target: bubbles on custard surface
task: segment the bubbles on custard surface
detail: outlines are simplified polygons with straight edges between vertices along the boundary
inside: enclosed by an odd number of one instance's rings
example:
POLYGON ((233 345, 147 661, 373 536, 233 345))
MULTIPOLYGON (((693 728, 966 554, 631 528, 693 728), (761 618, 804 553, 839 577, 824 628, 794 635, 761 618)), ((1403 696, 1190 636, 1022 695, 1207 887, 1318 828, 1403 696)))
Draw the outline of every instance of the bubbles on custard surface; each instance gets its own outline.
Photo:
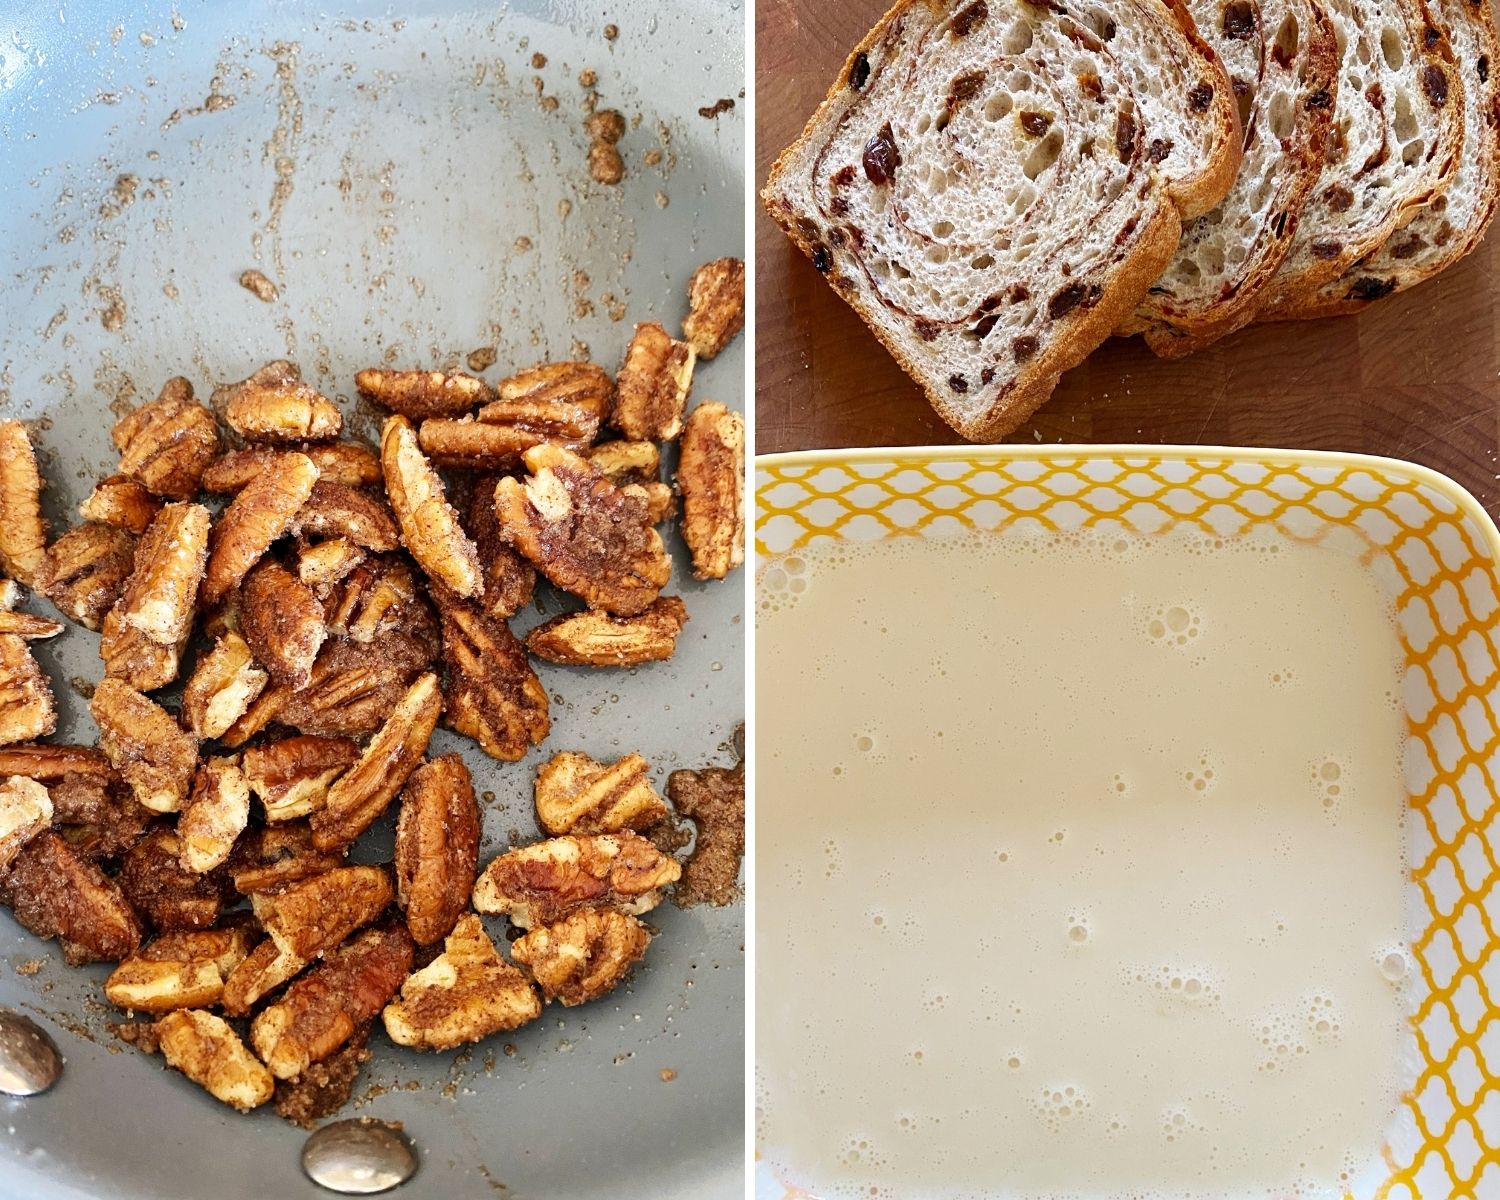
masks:
POLYGON ((1376 951, 1376 966, 1381 975, 1388 983, 1399 986, 1407 981, 1411 971, 1410 951, 1403 945, 1391 945, 1376 951))
POLYGON ((1144 632, 1149 641, 1174 648, 1186 647, 1197 643, 1202 633, 1202 619, 1194 606, 1178 603, 1157 607, 1144 620, 1144 632))
POLYGON ((1213 790, 1218 780, 1218 773, 1208 754, 1202 754, 1195 766, 1184 771, 1183 778, 1185 786, 1195 795, 1205 795, 1213 790))
POLYGON ((1092 1106, 1092 1098, 1080 1083, 1057 1083, 1044 1086, 1031 1097, 1033 1111, 1047 1131, 1056 1133, 1083 1118, 1092 1106))
POLYGON ((1319 759, 1312 764, 1309 773, 1311 788, 1322 811, 1330 819, 1337 819, 1340 806, 1350 787, 1348 762, 1339 757, 1330 755, 1319 759))
POLYGON ((1064 926, 1066 939, 1070 947, 1081 948, 1089 944, 1094 935, 1092 916, 1086 911, 1075 911, 1067 915, 1064 926))

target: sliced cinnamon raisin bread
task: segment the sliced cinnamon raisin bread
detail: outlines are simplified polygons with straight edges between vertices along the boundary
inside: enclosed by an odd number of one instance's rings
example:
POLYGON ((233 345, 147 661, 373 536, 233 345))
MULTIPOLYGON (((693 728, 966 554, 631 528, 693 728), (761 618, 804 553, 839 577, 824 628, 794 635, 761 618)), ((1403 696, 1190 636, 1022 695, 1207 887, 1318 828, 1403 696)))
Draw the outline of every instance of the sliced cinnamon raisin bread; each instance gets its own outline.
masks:
POLYGON ((1213 210, 1186 226, 1175 258, 1147 294, 1126 333, 1140 328, 1153 352, 1170 359, 1183 356, 1250 323, 1291 246, 1302 209, 1320 175, 1338 86, 1339 53, 1332 25, 1317 0, 1189 0, 1190 13, 1229 71, 1244 130, 1245 151, 1238 177, 1224 200, 1213 210))
POLYGON ((1340 43, 1341 69, 1330 147, 1316 190, 1303 212, 1294 241, 1260 316, 1271 320, 1296 313, 1307 299, 1370 253, 1449 187, 1463 142, 1464 109, 1463 86, 1447 38, 1425 0, 1325 0, 1340 43))
POLYGON ((994 439, 1016 427, 1050 395, 1061 372, 1080 361, 1131 311, 1172 254, 1181 228, 1178 201, 1212 204, 1228 182, 1219 161, 1236 157, 1239 139, 1223 73, 1159 0, 1117 3, 1102 36, 1089 15, 1059 0, 1040 6, 1021 0, 901 0, 858 46, 801 137, 774 165, 763 197, 771 214, 925 389, 940 415, 969 439, 994 439), (1188 118, 1172 105, 1174 93, 1183 96, 1188 118))
POLYGON ((1441 0, 1439 14, 1445 23, 1464 87, 1464 138, 1456 172, 1446 192, 1430 201, 1408 225, 1389 236, 1380 248, 1314 294, 1281 310, 1285 316, 1311 317, 1354 312, 1387 295, 1404 290, 1431 277, 1475 249, 1494 215, 1500 195, 1500 74, 1495 73, 1500 52, 1490 0, 1441 0))

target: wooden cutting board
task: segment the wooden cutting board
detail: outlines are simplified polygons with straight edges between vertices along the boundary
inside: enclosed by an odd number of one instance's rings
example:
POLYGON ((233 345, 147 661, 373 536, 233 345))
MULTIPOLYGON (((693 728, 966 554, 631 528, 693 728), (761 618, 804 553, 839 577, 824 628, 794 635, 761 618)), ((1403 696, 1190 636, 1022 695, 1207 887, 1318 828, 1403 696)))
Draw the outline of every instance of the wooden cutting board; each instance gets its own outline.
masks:
MULTIPOLYGON (((1500 507, 1500 237, 1493 231, 1474 254, 1438 278, 1356 316, 1253 327, 1197 355, 1173 364, 1156 359, 1139 338, 1111 340, 1065 377, 1054 398, 1007 441, 1190 443, 1332 449, 1387 455, 1421 462, 1454 477, 1494 513, 1500 507)), ((756 224, 756 450, 761 453, 807 448, 948 443, 960 440, 932 411, 918 388, 761 209, 756 224)), ((778 153, 798 136, 850 51, 885 10, 884 0, 757 0, 757 190, 778 153)))

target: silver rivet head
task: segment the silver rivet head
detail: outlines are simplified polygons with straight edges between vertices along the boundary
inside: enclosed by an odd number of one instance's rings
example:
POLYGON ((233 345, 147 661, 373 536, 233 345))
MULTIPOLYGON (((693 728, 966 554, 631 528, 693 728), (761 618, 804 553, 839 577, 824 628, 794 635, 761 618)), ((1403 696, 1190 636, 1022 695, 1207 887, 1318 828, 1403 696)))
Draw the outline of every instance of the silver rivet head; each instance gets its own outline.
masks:
POLYGON ((6 1009, 0 1009, 0 1093, 20 1097, 33 1096, 47 1091, 61 1075, 63 1059, 53 1039, 43 1028, 30 1018, 6 1009))
POLYGON ((302 1165, 307 1176, 319 1186, 339 1194, 362 1195, 381 1193, 399 1186, 415 1175, 418 1163, 412 1142, 397 1125, 365 1117, 334 1122, 309 1135, 302 1152, 302 1165))

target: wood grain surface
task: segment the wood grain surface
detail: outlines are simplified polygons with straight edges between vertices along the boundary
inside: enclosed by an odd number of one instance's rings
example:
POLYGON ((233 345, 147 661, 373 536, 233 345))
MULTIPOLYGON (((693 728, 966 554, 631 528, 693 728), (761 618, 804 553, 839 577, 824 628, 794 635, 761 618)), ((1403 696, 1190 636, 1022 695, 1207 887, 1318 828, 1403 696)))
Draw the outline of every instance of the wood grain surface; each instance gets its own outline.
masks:
MULTIPOLYGON (((1417 461, 1448 474, 1473 492, 1492 513, 1500 510, 1500 234, 1492 231, 1474 254, 1436 279, 1354 317, 1254 326, 1193 357, 1172 364, 1154 358, 1140 338, 1113 339, 1065 377, 1052 400, 1007 441, 1124 442, 1247 445, 1368 452, 1417 461)), ((756 241, 756 450, 761 453, 807 448, 951 443, 960 440, 932 411, 920 390, 758 206, 756 241)), ((757 0, 757 189, 778 153, 798 136, 852 47, 885 10, 884 0, 757 0)))

